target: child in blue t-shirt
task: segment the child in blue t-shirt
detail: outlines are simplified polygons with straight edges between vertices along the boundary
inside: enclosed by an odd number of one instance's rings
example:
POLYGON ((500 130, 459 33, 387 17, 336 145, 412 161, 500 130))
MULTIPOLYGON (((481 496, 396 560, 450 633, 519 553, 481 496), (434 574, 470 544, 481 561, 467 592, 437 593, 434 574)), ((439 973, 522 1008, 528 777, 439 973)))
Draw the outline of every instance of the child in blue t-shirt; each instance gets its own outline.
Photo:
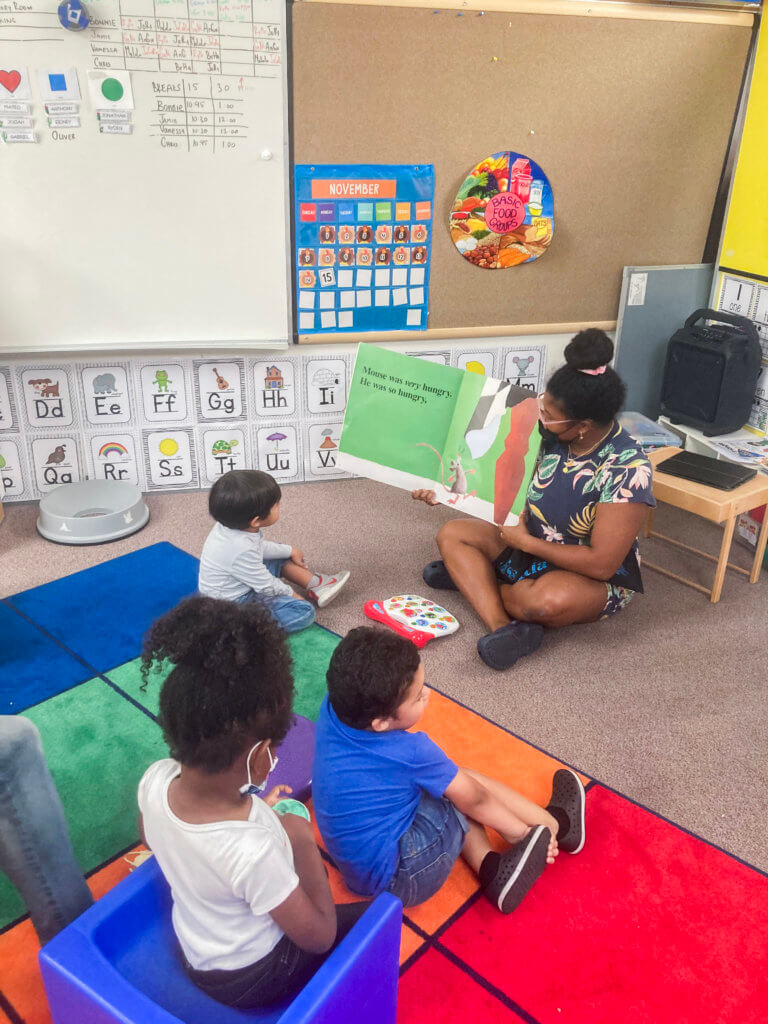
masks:
POLYGON ((577 854, 584 844, 584 789, 576 773, 562 768, 554 774, 552 798, 545 810, 500 782, 453 763, 425 733, 408 731, 421 719, 429 696, 419 652, 408 639, 373 627, 353 628, 334 651, 327 674, 328 688, 317 723, 313 797, 317 821, 327 847, 352 892, 372 897, 387 889, 399 897, 407 908, 425 901, 442 886, 460 853, 478 875, 485 895, 505 914, 513 911, 560 848, 577 854), (484 826, 495 829, 510 845, 504 853, 493 852, 484 826))

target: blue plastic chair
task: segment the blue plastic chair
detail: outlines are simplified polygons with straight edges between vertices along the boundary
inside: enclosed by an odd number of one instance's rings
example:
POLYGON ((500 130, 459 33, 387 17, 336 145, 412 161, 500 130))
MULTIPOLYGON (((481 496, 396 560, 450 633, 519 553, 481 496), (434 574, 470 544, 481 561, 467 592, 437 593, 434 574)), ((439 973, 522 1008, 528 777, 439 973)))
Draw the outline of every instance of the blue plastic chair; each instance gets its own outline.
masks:
POLYGON ((361 1024, 395 1024, 402 908, 399 900, 389 894, 379 895, 294 1001, 266 1010, 238 1011, 210 999, 189 980, 181 967, 171 921, 171 895, 154 857, 143 864, 40 950, 39 960, 54 1024, 245 1024, 361 1024))

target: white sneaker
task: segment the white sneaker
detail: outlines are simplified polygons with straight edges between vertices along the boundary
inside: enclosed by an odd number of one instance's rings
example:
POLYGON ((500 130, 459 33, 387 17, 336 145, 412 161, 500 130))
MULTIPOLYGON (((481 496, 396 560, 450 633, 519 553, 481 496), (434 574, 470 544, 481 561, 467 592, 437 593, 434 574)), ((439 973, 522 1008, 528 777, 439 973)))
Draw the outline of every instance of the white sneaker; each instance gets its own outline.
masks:
POLYGON ((350 571, 345 571, 340 573, 325 575, 320 575, 320 584, 314 588, 307 590, 307 595, 321 608, 333 600, 349 579, 350 575, 350 571))

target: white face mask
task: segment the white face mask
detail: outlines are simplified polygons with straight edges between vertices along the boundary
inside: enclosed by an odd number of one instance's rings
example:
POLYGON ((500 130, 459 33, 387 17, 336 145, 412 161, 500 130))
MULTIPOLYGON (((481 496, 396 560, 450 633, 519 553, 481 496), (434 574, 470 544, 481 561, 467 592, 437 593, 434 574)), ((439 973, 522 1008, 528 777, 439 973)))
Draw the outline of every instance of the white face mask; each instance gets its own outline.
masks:
POLYGON ((268 778, 278 764, 279 759, 276 755, 273 759, 271 751, 271 747, 268 747, 268 753, 270 764, 267 774, 262 782, 258 784, 252 782, 251 777, 250 760, 254 752, 260 745, 267 741, 260 741, 252 747, 247 756, 247 783, 240 787, 239 791, 241 795, 257 794, 263 792, 266 788, 268 778))

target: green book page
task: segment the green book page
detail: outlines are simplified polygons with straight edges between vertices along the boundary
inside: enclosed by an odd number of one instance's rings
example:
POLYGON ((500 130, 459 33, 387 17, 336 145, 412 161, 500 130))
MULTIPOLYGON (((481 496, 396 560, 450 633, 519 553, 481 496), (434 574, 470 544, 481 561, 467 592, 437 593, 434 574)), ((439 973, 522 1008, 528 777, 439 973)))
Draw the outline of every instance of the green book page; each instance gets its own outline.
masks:
MULTIPOLYGON (((466 375, 463 370, 414 358, 367 344, 360 344, 353 372, 339 449, 342 457, 338 465, 350 469, 350 460, 361 460, 394 470, 417 481, 388 479, 383 481, 409 488, 419 486, 434 487, 442 483, 440 462, 453 416, 457 398, 466 375)), ((353 472, 371 473, 357 468, 353 472)))
POLYGON ((438 501, 489 522, 514 523, 524 505, 539 446, 536 397, 524 389, 480 375, 368 345, 360 345, 352 378, 337 462, 344 470, 407 489, 426 488, 434 490, 438 501))

